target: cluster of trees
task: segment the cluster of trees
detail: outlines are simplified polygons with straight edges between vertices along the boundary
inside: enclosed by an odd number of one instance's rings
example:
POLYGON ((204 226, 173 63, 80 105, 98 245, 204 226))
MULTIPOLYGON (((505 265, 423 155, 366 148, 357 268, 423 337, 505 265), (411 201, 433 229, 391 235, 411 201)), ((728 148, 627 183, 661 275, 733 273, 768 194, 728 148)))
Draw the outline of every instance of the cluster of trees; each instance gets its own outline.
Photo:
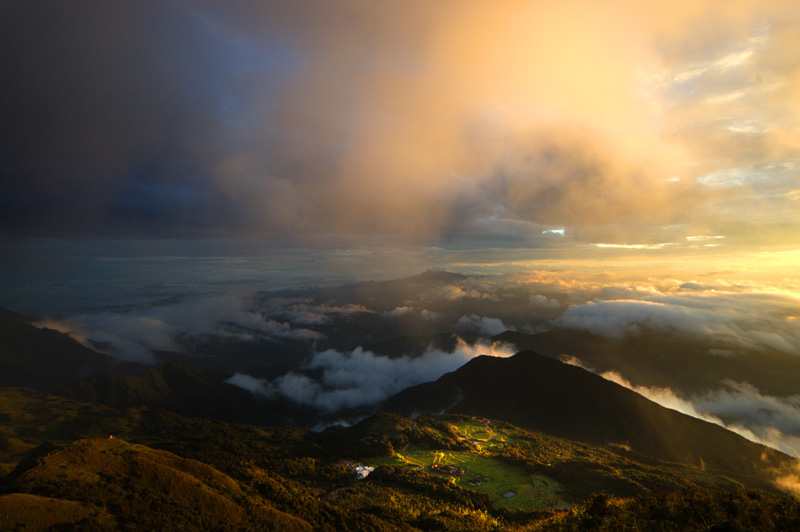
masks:
POLYGON ((800 504, 797 500, 756 491, 713 492, 702 490, 681 490, 673 492, 652 493, 625 500, 615 499, 603 493, 594 494, 584 505, 573 511, 544 520, 532 529, 538 532, 612 532, 638 531, 669 532, 675 531, 690 532, 772 532, 800 530, 800 504))
POLYGON ((430 416, 422 416, 414 420, 406 416, 391 413, 381 412, 351 427, 333 427, 320 434, 315 441, 331 454, 348 454, 361 457, 374 457, 389 456, 411 444, 422 448, 458 451, 475 451, 475 445, 459 435, 452 425, 430 416))

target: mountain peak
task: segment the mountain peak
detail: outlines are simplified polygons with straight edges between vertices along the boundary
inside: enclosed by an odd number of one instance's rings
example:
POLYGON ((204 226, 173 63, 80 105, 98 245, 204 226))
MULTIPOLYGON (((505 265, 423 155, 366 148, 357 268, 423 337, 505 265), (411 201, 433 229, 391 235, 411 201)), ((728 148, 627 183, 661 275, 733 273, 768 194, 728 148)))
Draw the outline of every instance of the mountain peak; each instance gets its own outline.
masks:
POLYGON ((509 358, 483 356, 475 358, 456 371, 445 375, 436 381, 409 388, 387 400, 384 410, 405 413, 444 412, 496 419, 557 436, 599 445, 615 444, 629 448, 639 455, 696 466, 704 465, 738 474, 757 474, 763 453, 780 463, 789 457, 747 440, 721 427, 663 407, 627 389, 585 370, 530 351, 523 351, 509 358))

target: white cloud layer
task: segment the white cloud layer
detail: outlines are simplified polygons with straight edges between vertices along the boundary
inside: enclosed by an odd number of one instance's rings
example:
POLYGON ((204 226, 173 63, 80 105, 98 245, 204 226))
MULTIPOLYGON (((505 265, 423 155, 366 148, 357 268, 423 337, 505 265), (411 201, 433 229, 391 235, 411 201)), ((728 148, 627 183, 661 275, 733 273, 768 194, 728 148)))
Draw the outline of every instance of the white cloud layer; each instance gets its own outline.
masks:
MULTIPOLYGON (((438 332, 468 332, 491 337, 507 330, 542 331, 554 328, 579 329, 616 339, 649 333, 702 343, 709 356, 747 356, 759 389, 745 382, 726 380, 724 374, 703 392, 684 392, 679 378, 663 388, 635 386, 618 373, 608 372, 602 376, 670 408, 722 425, 752 440, 800 457, 800 395, 780 396, 770 385, 770 367, 759 368, 758 355, 774 350, 770 356, 800 356, 800 284, 790 267, 777 280, 759 274, 760 267, 727 270, 721 262, 688 274, 676 263, 668 276, 661 267, 656 271, 624 271, 551 268, 521 262, 514 274, 459 278, 454 276, 430 284, 410 285, 393 299, 382 300, 380 309, 370 308, 372 293, 334 301, 315 300, 311 297, 262 297, 245 292, 220 296, 190 298, 129 311, 88 314, 69 321, 42 321, 38 325, 58 329, 91 346, 89 339, 106 343, 109 355, 154 364, 153 350, 182 350, 182 339, 217 337, 237 340, 304 341, 303 349, 312 349, 312 342, 353 322, 357 327, 378 322, 392 335, 411 334, 422 321, 438 332)), ((420 356, 389 358, 362 348, 343 351, 317 349, 308 363, 272 380, 261 380, 232 365, 230 383, 264 396, 281 397, 327 412, 373 404, 407 387, 435 379, 480 354, 511 356, 512 350, 506 346, 468 345, 461 342, 452 354, 429 348, 420 356)), ((754 257, 756 267, 773 261, 796 265, 797 252, 754 257)), ((497 264, 476 265, 474 271, 497 269, 497 264)), ((606 369, 620 367, 594 359, 592 363, 606 369)), ((568 362, 581 365, 573 356, 568 362)))
POLYGON ((508 345, 479 343, 471 345, 460 340, 452 354, 430 347, 419 357, 404 356, 397 358, 376 355, 359 347, 351 352, 343 353, 333 350, 316 353, 304 369, 321 371, 321 378, 316 380, 304 374, 291 372, 271 381, 258 379, 239 372, 226 382, 268 397, 281 396, 301 404, 311 406, 324 411, 331 412, 343 409, 375 404, 408 387, 437 379, 446 373, 454 371, 476 356, 485 355, 507 357, 515 353, 508 345))
POLYGON ((296 324, 271 318, 258 308, 254 294, 246 291, 218 296, 199 297, 123 312, 105 312, 86 314, 74 319, 62 321, 48 320, 37 322, 37 326, 57 329, 68 333, 79 342, 117 358, 146 363, 154 363, 153 350, 183 352, 180 337, 198 338, 211 336, 242 341, 249 341, 259 338, 310 341, 325 338, 321 333, 301 326, 313 321, 307 316, 324 317, 344 309, 324 307, 318 309, 306 304, 291 316, 299 316, 296 324))
POLYGON ((476 331, 485 336, 494 336, 509 330, 516 330, 515 327, 504 324, 502 320, 473 314, 468 316, 462 316, 456 323, 456 328, 463 330, 476 331))
POLYGON ((591 301, 568 309, 556 322, 559 327, 585 330, 604 336, 617 339, 637 335, 646 330, 696 339, 711 340, 728 347, 762 348, 767 347, 791 354, 800 355, 800 322, 794 317, 800 309, 800 298, 793 295, 781 295, 765 293, 720 293, 710 290, 701 294, 669 294, 654 296, 650 295, 642 299, 603 300, 591 301))
MULTIPOLYGON (((800 395, 781 397, 765 395, 748 383, 726 381, 722 387, 702 394, 683 397, 672 389, 663 387, 650 387, 634 385, 617 371, 607 371, 599 375, 605 379, 629 389, 664 407, 722 426, 752 441, 766 445, 792 456, 800 458, 800 395)), ((563 356, 562 361, 592 371, 584 366, 578 358, 563 356)))
POLYGON ((400 317, 409 315, 415 312, 414 306, 399 306, 386 313, 389 317, 400 317))

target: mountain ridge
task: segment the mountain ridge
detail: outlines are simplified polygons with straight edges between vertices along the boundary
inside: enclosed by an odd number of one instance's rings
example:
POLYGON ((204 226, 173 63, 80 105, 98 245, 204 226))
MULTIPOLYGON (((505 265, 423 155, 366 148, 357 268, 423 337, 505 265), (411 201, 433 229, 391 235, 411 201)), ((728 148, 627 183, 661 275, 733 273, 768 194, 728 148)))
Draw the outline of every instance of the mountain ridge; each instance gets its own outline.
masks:
POLYGON ((0 313, 0 366, 3 370, 0 374, 0 386, 24 386, 47 392, 55 391, 79 378, 103 372, 141 370, 142 366, 119 361, 88 348, 77 342, 68 335, 52 329, 36 327, 24 316, 3 309, 0 313), (58 367, 58 371, 42 371, 42 368, 58 367))
POLYGON ((523 351, 509 358, 483 356, 473 359, 456 371, 446 374, 436 381, 411 387, 388 399, 382 406, 383 410, 409 414, 424 412, 445 412, 497 419, 557 436, 598 445, 615 445, 655 459, 717 469, 744 475, 763 474, 762 456, 766 456, 778 466, 790 460, 788 456, 765 446, 757 444, 721 427, 661 406, 627 389, 585 370, 530 351, 523 351))

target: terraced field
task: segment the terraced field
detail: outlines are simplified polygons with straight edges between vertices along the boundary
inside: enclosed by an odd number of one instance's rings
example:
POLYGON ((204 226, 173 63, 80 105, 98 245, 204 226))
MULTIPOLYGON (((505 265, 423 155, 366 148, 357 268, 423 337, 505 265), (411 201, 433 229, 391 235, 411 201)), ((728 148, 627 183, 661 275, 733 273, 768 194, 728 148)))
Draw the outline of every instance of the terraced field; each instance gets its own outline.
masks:
POLYGON ((511 510, 524 509, 564 508, 572 506, 561 497, 562 487, 558 482, 545 476, 531 473, 529 468, 511 465, 497 459, 496 455, 508 442, 518 440, 513 435, 497 429, 487 420, 461 418, 447 425, 459 438, 472 444, 474 451, 453 451, 445 449, 432 449, 410 444, 390 457, 369 460, 367 465, 406 465, 420 469, 431 475, 449 477, 451 481, 461 487, 488 494, 491 498, 494 506, 511 510), (437 472, 434 466, 452 466, 460 470, 461 474, 449 474, 437 472))

